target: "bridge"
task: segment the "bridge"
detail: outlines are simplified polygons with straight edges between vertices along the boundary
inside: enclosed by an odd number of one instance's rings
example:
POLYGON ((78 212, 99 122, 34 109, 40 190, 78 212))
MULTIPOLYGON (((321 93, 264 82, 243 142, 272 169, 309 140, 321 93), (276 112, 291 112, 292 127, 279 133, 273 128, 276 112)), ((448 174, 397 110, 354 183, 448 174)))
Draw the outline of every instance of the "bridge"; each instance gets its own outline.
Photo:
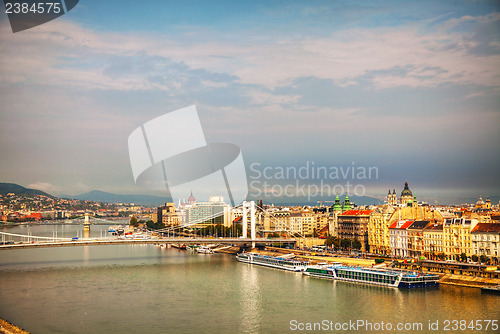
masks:
MULTIPOLYGON (((197 221, 153 231, 149 231, 130 236, 120 237, 89 238, 90 224, 90 216, 86 213, 83 223, 84 227, 83 232, 84 237, 69 238, 65 237, 57 237, 57 233, 51 237, 19 234, 4 232, 0 232, 1 238, 0 249, 40 248, 41 247, 58 247, 100 245, 161 244, 211 244, 250 245, 253 249, 257 244, 274 244, 278 243, 295 244, 296 240, 292 238, 257 238, 256 233, 256 205, 254 201, 248 202, 244 201, 241 205, 243 212, 242 237, 237 238, 233 237, 224 237, 214 238, 186 236, 172 237, 165 237, 164 234, 180 234, 180 230, 200 223, 203 221, 197 221), (250 213, 250 224, 248 224, 247 213, 250 213), (250 238, 248 238, 248 225, 250 225, 250 238), (16 241, 12 240, 14 237, 16 241)), ((278 229, 274 231, 282 231, 291 232, 283 227, 281 224, 277 224, 278 229)), ((205 221, 214 217, 204 217, 205 221)), ((114 222, 106 221, 108 225, 114 222)))
POLYGON ((245 238, 162 238, 140 239, 116 239, 105 238, 83 239, 73 240, 70 238, 60 238, 55 240, 37 241, 22 241, 14 243, 5 243, 0 246, 0 250, 5 249, 41 248, 54 247, 85 246, 122 245, 132 245, 151 244, 155 245, 176 244, 217 244, 236 245, 243 246, 248 245, 277 243, 292 244, 296 243, 294 239, 278 238, 271 239, 263 238, 257 238, 253 239, 245 238))

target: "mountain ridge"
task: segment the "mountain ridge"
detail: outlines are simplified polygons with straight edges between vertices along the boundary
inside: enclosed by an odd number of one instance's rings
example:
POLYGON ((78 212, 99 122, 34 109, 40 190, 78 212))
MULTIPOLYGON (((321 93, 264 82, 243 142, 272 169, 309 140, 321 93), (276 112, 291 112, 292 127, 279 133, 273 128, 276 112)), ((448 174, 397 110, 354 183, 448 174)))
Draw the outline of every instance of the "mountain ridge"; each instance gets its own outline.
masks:
POLYGON ((54 196, 43 191, 37 189, 27 188, 23 186, 13 183, 0 183, 0 193, 1 195, 5 195, 9 193, 21 194, 34 195, 42 195, 53 198, 54 196))

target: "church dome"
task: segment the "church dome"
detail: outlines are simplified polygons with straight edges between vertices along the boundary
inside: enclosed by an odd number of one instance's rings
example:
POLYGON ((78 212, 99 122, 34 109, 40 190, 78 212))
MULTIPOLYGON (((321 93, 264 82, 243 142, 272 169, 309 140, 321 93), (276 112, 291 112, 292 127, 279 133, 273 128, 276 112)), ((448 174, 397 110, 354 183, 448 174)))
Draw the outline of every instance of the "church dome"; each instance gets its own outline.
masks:
POLYGON ((408 183, 406 180, 405 185, 405 186, 402 192, 401 193, 401 197, 413 197, 413 195, 409 188, 408 183))
POLYGON ((194 204, 196 201, 191 191, 191 194, 189 198, 188 199, 188 203, 190 204, 194 204))

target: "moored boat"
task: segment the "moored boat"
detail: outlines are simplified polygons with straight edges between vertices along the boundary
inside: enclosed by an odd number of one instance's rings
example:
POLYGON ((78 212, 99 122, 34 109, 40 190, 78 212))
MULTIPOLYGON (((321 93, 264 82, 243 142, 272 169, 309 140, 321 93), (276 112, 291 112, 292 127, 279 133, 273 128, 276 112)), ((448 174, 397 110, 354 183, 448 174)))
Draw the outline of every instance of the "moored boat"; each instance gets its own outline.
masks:
POLYGON ((496 285, 498 286, 489 286, 481 287, 481 291, 483 292, 492 293, 500 294, 500 285, 496 285))
POLYGON ((359 283, 364 283, 389 287, 410 288, 421 287, 438 286, 439 276, 434 274, 427 274, 415 272, 410 272, 394 270, 356 267, 338 265, 314 266, 308 266, 302 274, 309 276, 359 283))
POLYGON ((206 246, 201 246, 197 248, 196 247, 196 251, 199 253, 206 254, 212 254, 215 252, 212 249, 206 246))
POLYGON ((274 257, 273 256, 259 255, 261 254, 250 252, 252 253, 243 253, 237 254, 237 260, 241 262, 260 265, 269 267, 291 271, 297 271, 295 272, 303 271, 309 263, 309 262, 297 260, 292 258, 293 254, 274 257))

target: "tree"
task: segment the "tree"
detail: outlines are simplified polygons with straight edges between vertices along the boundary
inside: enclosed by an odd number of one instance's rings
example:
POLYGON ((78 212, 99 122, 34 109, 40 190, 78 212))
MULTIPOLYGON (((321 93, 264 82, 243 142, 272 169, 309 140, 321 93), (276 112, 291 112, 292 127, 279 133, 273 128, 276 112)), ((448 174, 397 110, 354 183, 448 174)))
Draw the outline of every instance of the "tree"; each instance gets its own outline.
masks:
POLYGON ((465 253, 461 253, 460 255, 460 259, 462 262, 466 262, 467 258, 467 255, 465 253))
POLYGON ((317 229, 315 227, 313 230, 313 235, 311 235, 315 238, 318 237, 317 229))
POLYGON ((483 254, 482 254, 479 259, 480 259, 481 263, 488 263, 489 261, 489 260, 488 256, 487 256, 483 254))
POLYGON ((345 238, 341 239, 341 240, 340 244, 343 249, 347 249, 351 247, 351 240, 346 238, 345 238))
POLYGON ((327 236, 325 240, 324 245, 329 247, 333 245, 334 243, 334 237, 332 236, 327 236))
POLYGON ((479 258, 478 257, 475 253, 471 258, 473 262, 477 262, 479 258))
POLYGON ((355 249, 359 249, 357 250, 361 249, 361 245, 362 246, 360 241, 356 238, 355 238, 352 243, 352 247, 355 249))
POLYGON ((131 216, 129 224, 130 226, 137 227, 139 226, 139 224, 136 217, 135 216, 131 216))

